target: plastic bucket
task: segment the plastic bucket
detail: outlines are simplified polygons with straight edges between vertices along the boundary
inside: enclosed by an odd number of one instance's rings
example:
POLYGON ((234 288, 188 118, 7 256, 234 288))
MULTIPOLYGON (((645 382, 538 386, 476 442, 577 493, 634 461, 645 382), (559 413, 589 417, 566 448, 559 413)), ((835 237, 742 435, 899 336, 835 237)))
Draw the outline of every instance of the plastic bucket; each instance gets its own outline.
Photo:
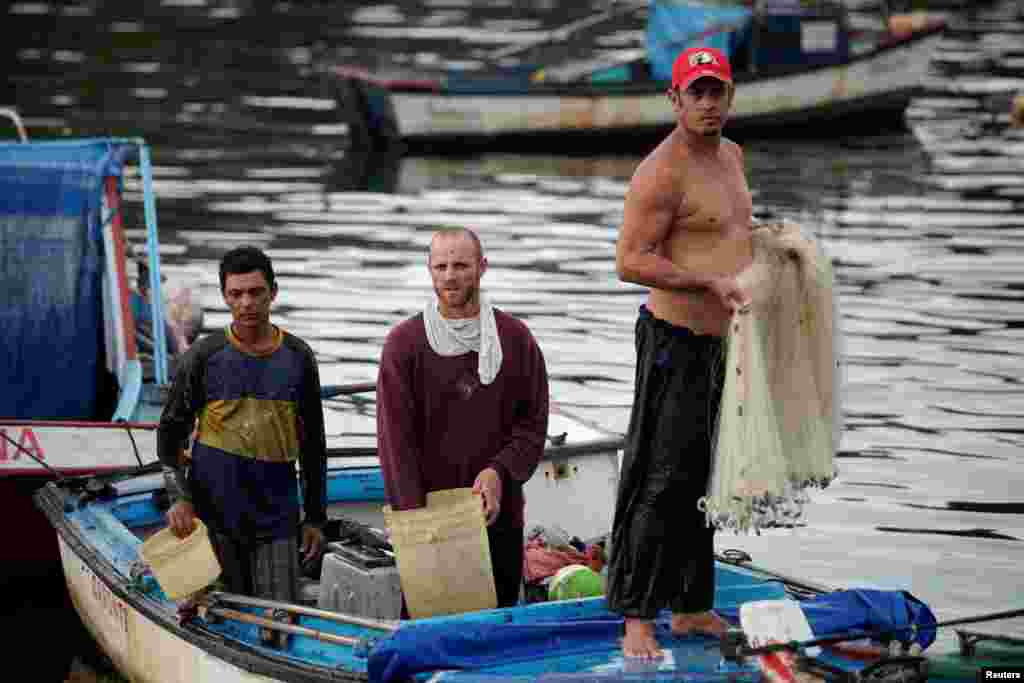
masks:
POLYGON ((140 548, 140 553, 151 569, 154 576, 167 597, 173 600, 186 597, 210 585, 221 574, 221 568, 210 542, 206 526, 196 517, 196 525, 192 532, 184 538, 178 538, 170 528, 162 529, 144 542, 140 548))
POLYGON ((435 616, 496 608, 497 598, 485 521, 479 494, 474 494, 470 487, 428 492, 425 507, 395 512, 385 506, 385 520, 390 532, 402 590, 410 616, 414 618, 435 616))

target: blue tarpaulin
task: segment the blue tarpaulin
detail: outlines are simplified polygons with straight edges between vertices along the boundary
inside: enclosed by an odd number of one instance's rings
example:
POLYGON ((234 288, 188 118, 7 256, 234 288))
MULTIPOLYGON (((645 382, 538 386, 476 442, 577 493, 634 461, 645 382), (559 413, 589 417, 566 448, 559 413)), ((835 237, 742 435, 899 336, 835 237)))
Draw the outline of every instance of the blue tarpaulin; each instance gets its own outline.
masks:
POLYGON ((751 10, 741 7, 708 5, 694 2, 664 0, 651 3, 648 12, 646 39, 649 60, 653 77, 658 80, 670 81, 672 64, 679 53, 688 47, 705 46, 719 49, 730 58, 735 41, 733 36, 745 30, 751 22, 751 10))
MULTIPOLYGON (((936 636, 936 619, 929 607, 909 593, 901 591, 862 589, 850 589, 823 594, 809 599, 801 600, 799 604, 809 623, 813 634, 817 637, 862 632, 867 633, 884 631, 888 633, 887 638, 906 642, 915 641, 924 649, 931 645, 936 636), (912 627, 907 630, 893 631, 903 627, 912 627)), ((738 620, 738 607, 718 610, 724 617, 734 620, 738 620)))
POLYGON ((621 636, 621 618, 611 614, 604 619, 523 624, 466 623, 436 623, 408 624, 399 629, 389 638, 377 644, 371 652, 368 662, 369 681, 378 682, 403 681, 420 672, 450 669, 478 669, 529 658, 534 652, 557 651, 568 657, 603 643, 613 646, 621 636))
POLYGON ((915 641, 924 649, 934 642, 936 635, 936 619, 930 608, 908 592, 899 591, 860 589, 853 589, 824 594, 799 603, 807 618, 816 637, 859 631, 870 632, 879 631, 889 631, 889 638, 906 642, 915 641), (892 632, 904 626, 912 627, 912 630, 892 632))
MULTIPOLYGON (((492 669, 506 663, 511 667, 541 652, 558 652, 560 656, 573 657, 604 648, 618 648, 622 630, 622 620, 619 615, 603 610, 580 620, 567 619, 528 623, 497 623, 475 619, 408 622, 388 638, 376 644, 369 654, 368 671, 370 681, 383 682, 406 680, 419 673, 442 670, 469 670, 492 669)), ((930 609, 910 594, 902 591, 852 589, 829 593, 799 602, 816 637, 863 631, 873 632, 912 626, 917 630, 893 634, 899 640, 916 640, 924 649, 934 641, 936 620, 930 609)), ((738 606, 719 606, 715 609, 734 624, 738 622, 738 606)))
POLYGON ((0 144, 0 388, 0 417, 19 419, 95 419, 99 379, 104 368, 102 290, 104 258, 101 218, 103 181, 106 176, 121 177, 123 165, 137 148, 133 143, 98 139, 0 144))

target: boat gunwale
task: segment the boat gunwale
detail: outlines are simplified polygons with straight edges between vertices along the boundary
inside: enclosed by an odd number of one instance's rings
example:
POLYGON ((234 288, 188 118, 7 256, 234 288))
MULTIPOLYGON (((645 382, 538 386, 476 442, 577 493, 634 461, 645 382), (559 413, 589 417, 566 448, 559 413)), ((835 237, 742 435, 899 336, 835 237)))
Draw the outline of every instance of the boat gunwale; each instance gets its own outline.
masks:
MULTIPOLYGON (((853 115, 866 111, 874 112, 873 116, 853 119, 843 133, 847 137, 865 129, 876 133, 890 122, 889 129, 903 122, 903 111, 908 101, 922 89, 920 85, 827 104, 816 107, 748 115, 741 118, 729 118, 723 136, 740 141, 764 130, 777 137, 785 137, 788 133, 778 130, 791 123, 802 126, 801 135, 812 135, 817 129, 829 136, 835 136, 835 130, 826 126, 836 120, 848 120, 853 115), (879 106, 887 101, 891 105, 879 106)), ((635 137, 654 136, 670 130, 675 124, 671 122, 645 124, 624 124, 619 126, 539 129, 522 129, 479 132, 455 132, 402 134, 401 140, 408 150, 430 154, 466 155, 468 150, 478 150, 498 141, 504 141, 511 149, 522 152, 539 148, 546 151, 551 140, 578 141, 600 137, 609 152, 637 149, 635 137), (449 142, 456 146, 452 149, 444 149, 449 142)))

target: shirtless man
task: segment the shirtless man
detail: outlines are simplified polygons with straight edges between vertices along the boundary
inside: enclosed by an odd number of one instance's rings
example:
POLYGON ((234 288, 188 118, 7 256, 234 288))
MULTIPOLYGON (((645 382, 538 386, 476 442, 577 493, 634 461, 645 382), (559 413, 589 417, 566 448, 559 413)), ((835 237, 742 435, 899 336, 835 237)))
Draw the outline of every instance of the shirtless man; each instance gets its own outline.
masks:
POLYGON ((662 654, 654 634, 654 618, 659 608, 670 607, 672 633, 698 632, 720 636, 728 624, 711 610, 714 592, 714 531, 696 505, 704 494, 710 470, 712 439, 722 387, 722 340, 733 312, 746 309, 750 299, 735 277, 752 262, 751 223, 753 202, 746 182, 741 148, 721 135, 735 92, 727 59, 716 49, 702 47, 685 50, 675 61, 668 96, 678 119, 675 129, 637 167, 626 195, 623 224, 617 246, 617 271, 620 279, 652 288, 636 322, 637 363, 635 396, 626 443, 612 533, 607 599, 609 607, 625 616, 624 654, 629 657, 656 658, 662 654))

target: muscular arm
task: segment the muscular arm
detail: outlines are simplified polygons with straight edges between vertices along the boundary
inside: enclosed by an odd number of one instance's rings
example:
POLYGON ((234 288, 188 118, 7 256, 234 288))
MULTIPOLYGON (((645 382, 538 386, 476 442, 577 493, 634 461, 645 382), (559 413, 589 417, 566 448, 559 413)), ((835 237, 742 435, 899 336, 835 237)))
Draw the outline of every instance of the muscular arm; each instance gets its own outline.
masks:
MULTIPOLYGON (((678 178, 678 170, 658 157, 659 149, 653 154, 643 161, 635 173, 626 196, 623 223, 617 245, 616 261, 618 275, 621 280, 668 292, 678 292, 703 290, 712 294, 728 310, 736 311, 745 308, 750 300, 733 275, 682 268, 665 254, 665 244, 677 227, 680 208, 685 206, 678 178)), ((727 155, 733 155, 739 177, 743 181, 743 158, 738 146, 729 142, 725 144, 727 155)), ((743 230, 750 229, 745 222, 743 230)))
POLYGON ((382 352, 377 384, 377 430, 378 452, 387 500, 393 510, 405 510, 423 507, 426 503, 426 491, 420 472, 421 453, 416 434, 417 405, 413 395, 412 378, 412 354, 393 332, 386 341, 382 352))
POLYGON ((681 200, 674 176, 653 156, 644 160, 633 176, 626 196, 623 222, 616 248, 616 267, 620 280, 663 290, 692 290, 705 288, 710 282, 709 275, 683 270, 663 255, 663 245, 671 232, 681 200))

